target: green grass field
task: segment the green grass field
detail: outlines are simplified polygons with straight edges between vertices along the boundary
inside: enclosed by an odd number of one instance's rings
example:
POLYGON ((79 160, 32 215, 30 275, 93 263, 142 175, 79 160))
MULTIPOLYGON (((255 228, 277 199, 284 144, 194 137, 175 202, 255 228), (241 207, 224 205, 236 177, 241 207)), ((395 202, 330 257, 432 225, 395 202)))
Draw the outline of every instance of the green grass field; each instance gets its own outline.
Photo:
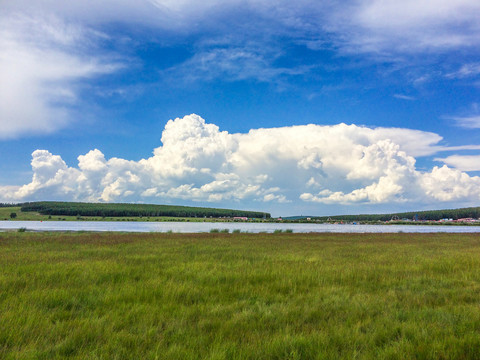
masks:
POLYGON ((0 233, 0 359, 343 359, 480 359, 480 235, 475 234, 188 234, 50 233, 28 233, 0 233))

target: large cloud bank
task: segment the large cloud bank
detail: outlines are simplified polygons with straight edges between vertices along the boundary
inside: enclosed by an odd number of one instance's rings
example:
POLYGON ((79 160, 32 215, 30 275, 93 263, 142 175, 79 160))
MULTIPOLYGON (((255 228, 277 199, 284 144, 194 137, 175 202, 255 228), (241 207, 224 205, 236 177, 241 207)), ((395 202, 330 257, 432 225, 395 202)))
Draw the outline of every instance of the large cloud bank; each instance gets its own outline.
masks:
POLYGON ((200 116, 194 114, 168 121, 162 134, 162 145, 154 150, 152 157, 137 162, 118 158, 106 159, 103 153, 96 149, 78 157, 78 167, 69 167, 59 155, 54 155, 46 150, 35 150, 32 155, 33 177, 31 183, 21 186, 0 187, 0 200, 5 201, 22 201, 47 199, 109 202, 128 201, 160 202, 184 200, 229 204, 236 201, 244 203, 252 201, 267 203, 310 202, 328 204, 379 204, 401 202, 427 203, 450 202, 470 202, 480 200, 480 178, 446 166, 436 167, 427 172, 417 171, 415 157, 433 154, 441 137, 433 133, 397 128, 371 128, 342 124, 331 126, 311 125, 252 130, 245 134, 231 134, 205 122, 200 116))

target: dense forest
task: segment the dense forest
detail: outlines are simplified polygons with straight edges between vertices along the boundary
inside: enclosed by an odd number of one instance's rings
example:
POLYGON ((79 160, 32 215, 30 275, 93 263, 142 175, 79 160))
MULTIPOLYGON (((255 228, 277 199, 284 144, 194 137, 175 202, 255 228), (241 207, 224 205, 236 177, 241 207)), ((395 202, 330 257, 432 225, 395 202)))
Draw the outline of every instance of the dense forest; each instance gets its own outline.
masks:
POLYGON ((144 204, 87 203, 71 202, 47 202, 32 202, 20 204, 22 212, 38 212, 44 215, 83 216, 124 217, 150 217, 160 216, 183 217, 238 217, 261 218, 271 218, 269 213, 250 211, 196 207, 144 204))
POLYGON ((7 203, 0 203, 0 208, 5 207, 14 207, 19 205, 7 203))
POLYGON ((327 220, 329 219, 334 220, 357 221, 383 221, 409 219, 408 220, 430 221, 445 219, 451 219, 455 220, 463 218, 480 218, 480 207, 471 207, 469 208, 451 209, 409 212, 385 214, 371 214, 349 215, 326 216, 322 217, 315 217, 315 219, 322 220, 327 220))

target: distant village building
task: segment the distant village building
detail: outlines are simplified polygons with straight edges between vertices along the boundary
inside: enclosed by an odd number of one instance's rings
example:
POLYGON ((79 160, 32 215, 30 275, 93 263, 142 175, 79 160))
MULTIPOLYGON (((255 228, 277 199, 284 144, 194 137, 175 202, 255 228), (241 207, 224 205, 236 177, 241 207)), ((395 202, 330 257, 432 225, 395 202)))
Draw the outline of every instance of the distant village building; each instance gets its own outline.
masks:
POLYGON ((472 218, 459 218, 461 219, 457 219, 456 222, 460 222, 471 223, 476 222, 479 220, 472 218))

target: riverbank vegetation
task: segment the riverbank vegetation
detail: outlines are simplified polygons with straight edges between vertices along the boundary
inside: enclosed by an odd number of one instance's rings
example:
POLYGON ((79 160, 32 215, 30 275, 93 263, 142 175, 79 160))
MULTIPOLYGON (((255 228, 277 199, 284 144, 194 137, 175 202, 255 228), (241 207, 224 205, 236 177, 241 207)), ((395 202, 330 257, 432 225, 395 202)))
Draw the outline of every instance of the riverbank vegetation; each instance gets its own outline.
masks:
POLYGON ((0 233, 0 359, 7 359, 181 359, 478 359, 480 354, 480 236, 476 234, 225 234, 27 233, 0 233))

